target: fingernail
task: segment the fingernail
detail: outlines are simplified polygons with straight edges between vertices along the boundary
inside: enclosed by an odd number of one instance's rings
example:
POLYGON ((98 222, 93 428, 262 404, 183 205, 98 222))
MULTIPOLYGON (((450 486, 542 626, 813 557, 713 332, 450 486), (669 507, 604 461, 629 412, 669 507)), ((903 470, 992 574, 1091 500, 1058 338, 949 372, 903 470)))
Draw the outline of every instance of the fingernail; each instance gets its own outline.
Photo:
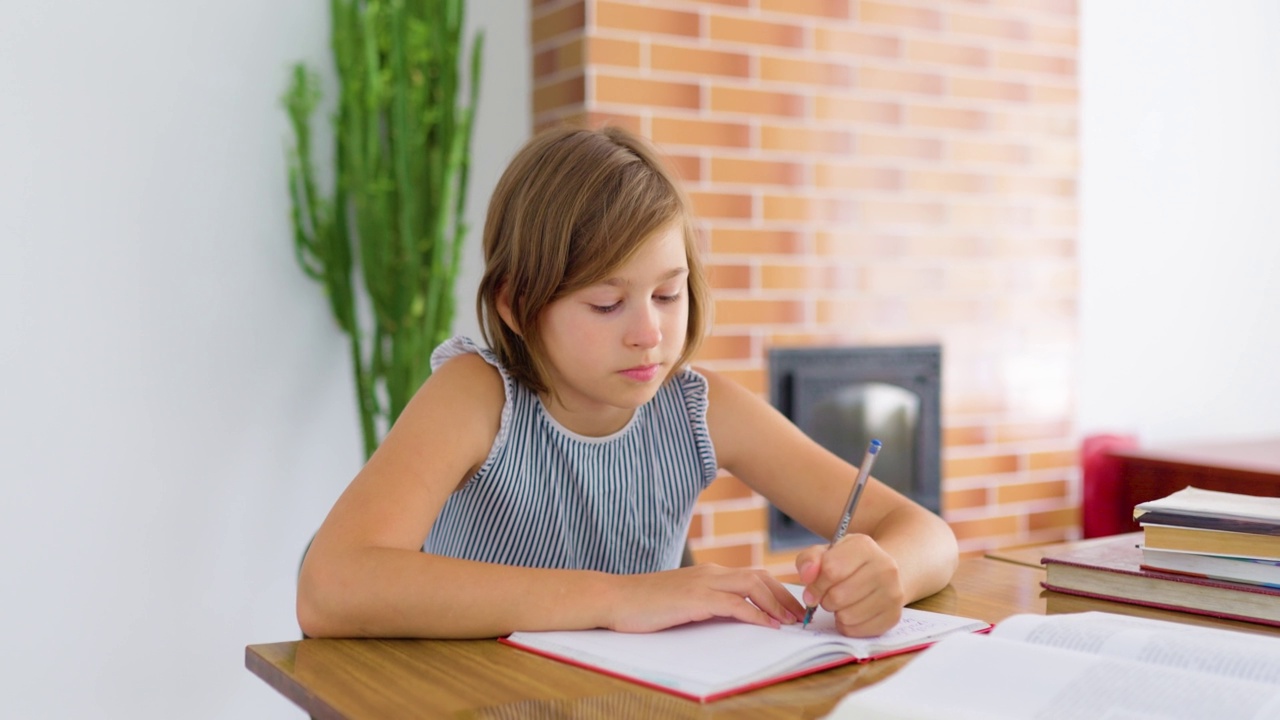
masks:
POLYGON ((803 600, 807 608, 808 607, 813 607, 816 603, 816 599, 810 591, 807 588, 803 593, 803 600))

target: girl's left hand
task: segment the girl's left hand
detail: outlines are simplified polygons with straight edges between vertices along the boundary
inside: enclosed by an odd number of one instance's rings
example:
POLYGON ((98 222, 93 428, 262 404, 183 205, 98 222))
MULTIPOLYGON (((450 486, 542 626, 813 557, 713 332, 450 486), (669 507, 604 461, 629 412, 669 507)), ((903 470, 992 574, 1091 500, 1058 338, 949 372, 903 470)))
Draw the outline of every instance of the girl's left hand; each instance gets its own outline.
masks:
POLYGON ((833 547, 814 545, 801 552, 795 560, 800 580, 806 587, 804 598, 806 605, 818 605, 834 614, 837 630, 843 635, 853 637, 869 637, 879 635, 894 627, 900 618, 906 599, 899 575, 898 563, 867 534, 849 534, 833 547))

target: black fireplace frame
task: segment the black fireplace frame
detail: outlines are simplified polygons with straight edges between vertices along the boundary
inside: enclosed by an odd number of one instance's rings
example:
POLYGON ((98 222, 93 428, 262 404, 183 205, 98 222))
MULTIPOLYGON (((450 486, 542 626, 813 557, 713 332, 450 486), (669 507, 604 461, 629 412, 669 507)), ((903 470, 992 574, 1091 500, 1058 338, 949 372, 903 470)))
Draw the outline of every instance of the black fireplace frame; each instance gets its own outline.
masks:
MULTIPOLYGON (((769 398, 773 405, 787 417, 798 424, 799 413, 810 407, 814 397, 854 384, 875 382, 903 388, 920 399, 920 413, 915 429, 914 475, 906 487, 898 489, 932 512, 940 515, 941 469, 941 345, 903 345, 898 346, 802 347, 771 348, 768 352, 769 398)), ((772 549, 787 549, 827 541, 815 535, 771 504, 768 512, 770 545, 772 549)), ((862 463, 861 450, 854 457, 835 448, 829 448, 854 465, 862 463)))

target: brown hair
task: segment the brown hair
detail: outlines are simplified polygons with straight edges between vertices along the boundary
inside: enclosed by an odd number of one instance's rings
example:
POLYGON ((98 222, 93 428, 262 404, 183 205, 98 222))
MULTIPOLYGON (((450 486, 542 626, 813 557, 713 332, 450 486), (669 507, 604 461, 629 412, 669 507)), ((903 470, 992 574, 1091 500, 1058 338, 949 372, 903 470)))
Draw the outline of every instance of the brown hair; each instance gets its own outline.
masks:
POLYGON ((600 281, 630 259, 649 238, 675 221, 682 223, 687 262, 689 315, 685 346, 672 372, 687 364, 700 346, 707 323, 708 290, 696 247, 689 201, 652 146, 624 129, 611 127, 594 130, 575 127, 556 127, 535 136, 518 152, 497 184, 490 203, 483 236, 485 271, 477 294, 477 311, 484 339, 515 378, 536 392, 549 392, 540 328, 541 313, 550 302, 600 281), (504 322, 497 312, 498 297, 505 292, 518 333, 504 322))

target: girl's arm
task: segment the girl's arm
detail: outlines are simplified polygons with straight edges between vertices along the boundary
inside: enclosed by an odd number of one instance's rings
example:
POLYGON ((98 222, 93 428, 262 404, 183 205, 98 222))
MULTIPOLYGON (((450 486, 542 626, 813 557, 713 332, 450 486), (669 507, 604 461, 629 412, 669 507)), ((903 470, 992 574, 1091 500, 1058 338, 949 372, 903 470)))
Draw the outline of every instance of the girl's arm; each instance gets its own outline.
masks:
POLYGON ((298 583, 297 616, 303 632, 311 636, 367 636, 453 638, 498 636, 517 630, 569 629, 603 627, 635 631, 652 630, 715 616, 732 617, 759 624, 773 624, 798 612, 795 602, 781 585, 759 572, 705 566, 649 575, 627 576, 585 571, 531 569, 448 558, 421 552, 421 547, 450 493, 474 474, 486 458, 497 434, 504 397, 501 376, 478 355, 463 355, 442 365, 415 395, 377 451, 338 500, 318 532, 304 560, 298 583))
MULTIPOLYGON (((937 592, 949 582, 958 562, 958 548, 950 527, 936 515, 874 478, 870 478, 843 541, 827 553, 825 545, 811 547, 797 556, 797 567, 814 600, 837 614, 837 627, 849 635, 872 635, 884 631, 899 619, 902 605, 937 592)), ((702 371, 709 383, 708 421, 719 464, 820 537, 833 536, 857 472, 855 468, 812 440, 774 408, 739 385, 712 372, 702 371)))

